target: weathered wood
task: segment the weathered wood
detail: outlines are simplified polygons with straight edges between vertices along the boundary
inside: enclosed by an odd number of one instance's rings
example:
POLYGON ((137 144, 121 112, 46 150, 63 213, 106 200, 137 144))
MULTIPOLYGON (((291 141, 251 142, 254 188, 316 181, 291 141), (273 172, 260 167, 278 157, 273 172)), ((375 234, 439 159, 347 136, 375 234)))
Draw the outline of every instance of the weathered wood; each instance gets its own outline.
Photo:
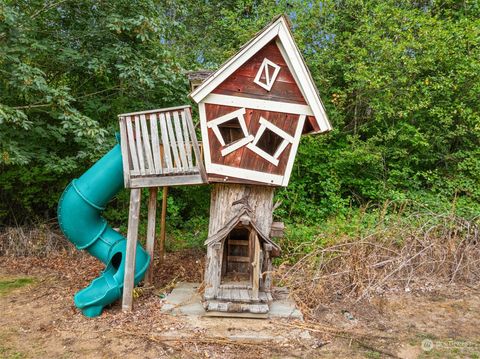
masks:
POLYGON ((143 142, 143 147, 147 161, 148 168, 146 169, 146 173, 149 174, 154 174, 155 172, 153 161, 153 156, 151 148, 150 139, 150 138, 146 121, 145 115, 141 114, 143 115, 140 115, 140 122, 142 134, 143 142))
POLYGON ((273 222, 271 227, 270 236, 271 237, 283 238, 284 236, 285 226, 283 222, 273 222))
POLYGON ((120 136, 121 142, 121 147, 122 159, 123 171, 124 181, 124 185, 127 189, 129 187, 130 173, 129 155, 128 150, 128 142, 125 117, 119 117, 120 136))
POLYGON ((165 116, 164 112, 159 115, 159 120, 161 132, 163 149, 164 155, 164 166, 165 164, 164 172, 167 173, 172 173, 174 169, 172 168, 174 167, 173 162, 171 155, 171 148, 168 133, 165 116))
POLYGON ((190 105, 181 105, 183 106, 178 106, 166 108, 149 110, 121 114, 117 116, 122 117, 138 115, 145 114, 145 115, 150 114, 163 112, 179 110, 182 110, 186 108, 190 108, 190 105))
POLYGON ((173 112, 173 119, 176 137, 177 139, 178 148, 181 161, 181 167, 183 171, 187 172, 189 171, 189 167, 186 153, 185 144, 183 137, 182 130, 179 119, 178 112, 173 112))
POLYGON ((252 263, 253 269, 252 274, 253 272, 252 287, 252 294, 253 300, 258 300, 259 292, 259 288, 260 266, 260 256, 261 252, 259 239, 255 232, 254 237, 254 249, 254 262, 252 263))
POLYGON ((239 313, 231 312, 209 311, 208 311, 203 315, 206 317, 232 318, 236 318, 257 319, 268 319, 269 317, 268 311, 267 313, 255 313, 243 312, 239 313))
POLYGON ((235 262, 243 262, 248 263, 250 261, 249 257, 236 256, 232 256, 230 255, 226 258, 228 258, 228 261, 235 262))
POLYGON ((146 172, 144 155, 144 151, 143 149, 141 131, 140 126, 140 122, 138 116, 136 116, 134 121, 135 131, 135 143, 137 148, 137 152, 140 170, 140 174, 145 176, 146 172))
MULTIPOLYGON (((189 108, 183 110, 187 120, 187 124, 191 140, 192 140, 195 157, 195 163, 198 168, 204 183, 207 183, 207 178, 206 171, 204 166, 202 157, 200 154, 200 150, 192 120, 190 110, 189 108)), ((203 152, 203 146, 202 149, 203 152)))
POLYGON ((130 202, 127 237, 127 243, 125 263, 124 286, 123 290, 122 307, 122 311, 132 311, 133 299, 134 277, 135 273, 136 251, 140 210, 141 196, 141 189, 132 189, 130 195, 130 202))
POLYGON ((263 284, 263 290, 269 293, 271 292, 272 282, 272 267, 271 252, 272 246, 268 244, 266 244, 264 253, 265 257, 264 263, 263 284))
POLYGON ((235 245, 248 246, 248 241, 244 240, 236 240, 230 239, 228 242, 229 245, 235 245))
POLYGON ((163 174, 162 165, 160 145, 160 142, 157 123, 157 114, 151 114, 149 120, 150 118, 150 130, 152 142, 153 159, 154 159, 155 174, 163 174))
POLYGON ((130 188, 135 188, 158 187, 168 186, 183 185, 197 185, 203 182, 203 180, 200 174, 189 174, 191 175, 172 176, 150 177, 136 177, 130 179, 130 188))
POLYGON ((128 147, 130 151, 131 159, 133 167, 133 169, 129 169, 131 173, 131 175, 136 175, 140 174, 140 168, 138 162, 137 152, 136 149, 135 140, 132 123, 132 119, 129 115, 126 119, 126 125, 128 141, 128 147))
MULTIPOLYGON (((209 230, 208 234, 209 238, 213 236, 227 225, 231 219, 237 216, 243 207, 242 203, 247 204, 252 211, 253 220, 259 231, 269 234, 273 220, 272 216, 274 188, 266 186, 259 186, 235 184, 214 184, 212 190, 211 197, 209 230), (232 205, 239 200, 238 204, 232 205)), ((205 295, 205 299, 214 299, 218 291, 219 285, 221 281, 221 272, 223 257, 223 243, 217 243, 215 249, 213 244, 207 246, 207 259, 204 279, 206 286, 205 295)))
POLYGON ((249 303, 233 302, 213 301, 209 301, 206 308, 207 312, 213 311, 235 313, 249 313, 264 314, 268 313, 269 309, 268 304, 264 303, 257 303, 253 304, 249 303))
POLYGON ((148 211, 147 230, 146 245, 146 249, 150 257, 150 264, 145 277, 145 282, 149 285, 153 285, 154 256, 155 237, 156 223, 156 207, 158 187, 152 187, 149 191, 148 211))
POLYGON ((168 191, 168 187, 164 186, 163 189, 162 200, 161 221, 160 245, 159 248, 160 255, 159 259, 160 263, 163 263, 165 259, 165 251, 166 229, 166 217, 167 207, 168 191))
POLYGON ((185 113, 185 111, 181 111, 182 127, 186 149, 186 152, 189 169, 191 171, 193 171, 192 150, 192 143, 190 139, 189 131, 188 127, 187 120, 185 113))
POLYGON ((170 114, 168 111, 165 115, 168 133, 168 135, 170 143, 170 148, 173 154, 174 162, 174 172, 182 171, 181 170, 182 166, 179 155, 177 141, 175 138, 174 131, 170 114))

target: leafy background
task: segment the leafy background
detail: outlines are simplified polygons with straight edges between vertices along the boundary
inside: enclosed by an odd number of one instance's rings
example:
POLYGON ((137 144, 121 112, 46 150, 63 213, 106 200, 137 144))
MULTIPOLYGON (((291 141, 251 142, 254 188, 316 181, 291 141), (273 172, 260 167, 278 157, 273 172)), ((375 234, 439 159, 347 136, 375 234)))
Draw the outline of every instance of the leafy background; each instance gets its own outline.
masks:
MULTIPOLYGON (((432 213, 452 212, 472 219, 480 213, 480 6, 478 1, 368 1, 350 0, 300 1, 194 1, 146 0, 69 1, 5 0, 0 3, 0 226, 15 225, 54 220, 57 200, 68 182, 82 173, 114 144, 118 113, 189 103, 186 70, 215 69, 275 16, 284 13, 290 17, 294 35, 316 82, 334 130, 327 135, 307 136, 302 140, 289 187, 276 192, 282 203, 275 215, 291 225, 289 237, 301 241, 323 223, 354 223, 358 213, 394 212, 425 208, 432 213)), ((168 223, 170 235, 179 238, 179 246, 201 244, 208 224, 209 186, 170 189, 168 223)), ((128 195, 124 190, 109 206, 106 215, 116 226, 126 226, 128 195)))

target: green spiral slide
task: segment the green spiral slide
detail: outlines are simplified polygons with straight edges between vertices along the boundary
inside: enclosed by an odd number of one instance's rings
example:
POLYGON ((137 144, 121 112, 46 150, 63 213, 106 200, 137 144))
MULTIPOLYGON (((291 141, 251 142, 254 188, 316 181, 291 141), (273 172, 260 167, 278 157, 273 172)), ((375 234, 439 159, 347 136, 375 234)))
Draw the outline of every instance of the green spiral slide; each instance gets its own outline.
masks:
MULTIPOLYGON (((60 227, 67 238, 79 249, 84 249, 104 263, 106 267, 100 276, 92 281, 90 285, 76 293, 74 297, 74 304, 88 317, 94 317, 100 315, 104 307, 112 303, 121 297, 123 288, 126 247, 126 238, 111 228, 101 214, 109 200, 117 194, 123 187, 123 180, 122 159, 120 145, 118 144, 97 162, 79 178, 72 181, 67 187, 61 197, 58 207, 58 218, 60 227)), ((142 247, 138 244, 136 251, 135 276, 135 285, 143 278, 150 262, 150 257, 142 247)))

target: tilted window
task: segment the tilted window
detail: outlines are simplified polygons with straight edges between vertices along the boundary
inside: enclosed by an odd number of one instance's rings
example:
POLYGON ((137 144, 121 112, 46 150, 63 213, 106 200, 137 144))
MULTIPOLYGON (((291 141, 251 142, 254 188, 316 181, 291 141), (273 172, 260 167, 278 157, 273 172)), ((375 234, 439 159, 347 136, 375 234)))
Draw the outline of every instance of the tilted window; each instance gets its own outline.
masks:
POLYGON ((253 140, 253 136, 248 134, 248 132, 244 117, 246 110, 243 108, 211 120, 207 123, 207 127, 212 129, 223 148, 221 151, 222 157, 240 148, 253 140))
POLYGON ((260 117, 260 127, 253 141, 246 146, 260 156, 276 166, 278 166, 280 156, 289 144, 294 142, 294 138, 284 131, 262 117, 260 117))

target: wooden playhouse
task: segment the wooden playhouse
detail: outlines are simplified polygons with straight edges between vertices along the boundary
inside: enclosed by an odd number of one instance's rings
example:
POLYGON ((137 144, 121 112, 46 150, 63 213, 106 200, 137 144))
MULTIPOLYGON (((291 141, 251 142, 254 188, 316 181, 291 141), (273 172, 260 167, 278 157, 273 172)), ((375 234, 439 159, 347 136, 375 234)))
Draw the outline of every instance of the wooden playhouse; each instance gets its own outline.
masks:
POLYGON ((205 170, 209 182, 213 183, 208 237, 205 243, 207 247, 204 302, 205 308, 210 311, 267 313, 272 300, 271 287, 272 258, 279 255, 280 249, 272 239, 281 226, 273 221, 273 196, 275 187, 288 185, 299 143, 302 135, 329 131, 331 128, 314 82, 293 39, 287 19, 281 15, 240 49, 240 51, 194 89, 190 97, 198 104, 204 152, 205 170))

